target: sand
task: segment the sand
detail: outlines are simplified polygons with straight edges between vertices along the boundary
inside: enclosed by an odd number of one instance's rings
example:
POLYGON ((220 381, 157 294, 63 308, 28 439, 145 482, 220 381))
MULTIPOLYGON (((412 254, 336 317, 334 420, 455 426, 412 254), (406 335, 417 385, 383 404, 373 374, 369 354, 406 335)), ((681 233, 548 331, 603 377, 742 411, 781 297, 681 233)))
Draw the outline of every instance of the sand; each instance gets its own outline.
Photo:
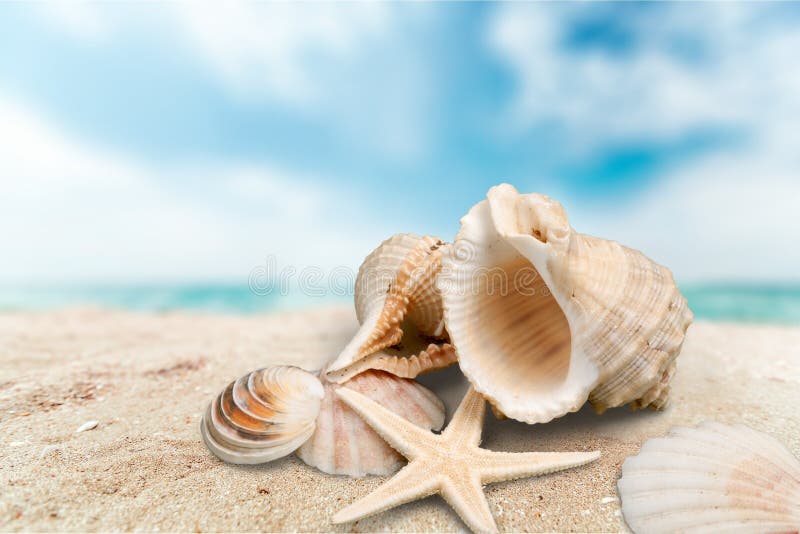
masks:
MULTIPOLYGON (((440 497, 432 497, 349 525, 335 526, 328 521, 334 512, 376 487, 383 478, 350 479, 323 474, 291 456, 266 465, 243 467, 224 464, 208 453, 199 436, 199 416, 212 397, 232 379, 252 369, 275 363, 319 363, 336 354, 356 327, 351 310, 341 309, 243 317, 190 314, 138 314, 85 309, 56 312, 0 314, 0 529, 7 531, 106 531, 111 530, 180 531, 464 531, 464 525, 440 497), (76 434, 79 426, 97 420, 97 427, 76 434)), ((615 485, 623 460, 637 451, 646 438, 662 435, 673 425, 692 425, 706 419, 745 423, 778 438, 796 454, 800 452, 800 328, 697 323, 691 327, 673 384, 672 405, 662 413, 616 408, 599 417, 589 408, 542 426, 487 419, 483 446, 497 451, 600 450, 603 458, 593 464, 561 473, 487 486, 486 495, 501 531, 624 531, 615 485)), ((423 382, 442 395, 451 414, 466 386, 456 367, 424 378, 423 382)))

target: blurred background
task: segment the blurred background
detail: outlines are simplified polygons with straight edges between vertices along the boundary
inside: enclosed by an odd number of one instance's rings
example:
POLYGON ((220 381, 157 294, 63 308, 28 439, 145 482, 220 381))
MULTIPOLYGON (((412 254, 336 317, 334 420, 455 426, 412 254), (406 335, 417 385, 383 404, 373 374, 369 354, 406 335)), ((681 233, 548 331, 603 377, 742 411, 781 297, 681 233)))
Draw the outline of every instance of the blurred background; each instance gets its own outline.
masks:
POLYGON ((354 273, 362 258, 384 238, 398 231, 434 234, 451 241, 461 216, 495 184, 508 181, 524 192, 539 191, 562 201, 578 231, 619 240, 671 268, 699 318, 784 322, 800 321, 800 4, 780 3, 601 3, 473 4, 440 3, 228 4, 222 9, 200 4, 71 3, 0 4, 0 310, 96 305, 158 311, 178 309, 249 312, 350 301, 341 291, 325 291, 328 273, 340 268, 354 273), (311 267, 323 273, 316 294, 270 287, 277 275, 311 267))

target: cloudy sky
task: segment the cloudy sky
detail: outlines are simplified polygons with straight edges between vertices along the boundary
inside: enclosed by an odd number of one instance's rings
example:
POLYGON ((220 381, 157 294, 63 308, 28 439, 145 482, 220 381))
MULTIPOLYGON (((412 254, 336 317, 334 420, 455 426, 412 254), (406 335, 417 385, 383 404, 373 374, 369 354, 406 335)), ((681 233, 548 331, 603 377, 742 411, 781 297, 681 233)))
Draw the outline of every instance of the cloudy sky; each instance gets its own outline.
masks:
POLYGON ((543 191, 564 203, 577 230, 619 240, 670 266, 680 280, 798 280, 800 271, 800 4, 713 3, 371 4, 240 4, 224 10, 185 4, 4 4, 0 13, 0 282, 242 280, 270 254, 282 265, 354 266, 382 238, 400 230, 454 237, 460 216, 494 184, 507 180, 523 191, 543 191))

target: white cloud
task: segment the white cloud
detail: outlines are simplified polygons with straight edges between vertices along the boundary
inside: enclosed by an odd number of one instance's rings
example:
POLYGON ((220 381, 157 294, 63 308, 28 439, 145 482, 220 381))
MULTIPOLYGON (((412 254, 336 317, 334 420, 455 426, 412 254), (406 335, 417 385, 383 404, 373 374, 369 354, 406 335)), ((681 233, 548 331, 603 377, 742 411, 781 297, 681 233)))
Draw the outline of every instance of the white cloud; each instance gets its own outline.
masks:
POLYGON ((54 10, 42 9, 42 16, 76 38, 95 43, 101 40, 146 38, 152 34, 173 48, 164 53, 188 54, 211 82, 219 86, 228 97, 246 106, 285 108, 297 118, 327 129, 356 146, 364 146, 397 161, 415 159, 424 154, 431 144, 430 121, 434 111, 433 68, 420 35, 428 29, 433 7, 420 4, 393 5, 386 3, 228 2, 181 2, 169 4, 126 5, 94 3, 65 3, 54 10))
POLYGON ((377 40, 388 31, 386 6, 378 4, 364 4, 242 3, 235 2, 224 6, 213 3, 177 4, 177 24, 186 34, 202 55, 232 89, 242 93, 270 91, 288 102, 305 102, 317 100, 326 90, 314 68, 322 58, 345 64, 369 47, 369 42, 377 40))
POLYGON ((680 281, 735 280, 767 281, 772 280, 797 280, 800 272, 800 217, 800 181, 794 173, 765 159, 719 155, 682 168, 634 198, 622 203, 611 199, 600 208, 596 203, 575 200, 567 202, 574 226, 581 231, 617 240, 624 244, 641 250, 654 259, 670 267, 680 281))
POLYGON ((361 201, 352 191, 338 191, 324 185, 320 177, 307 177, 254 164, 209 165, 178 168, 155 168, 73 140, 30 109, 0 95, 0 228, 0 246, 4 260, 0 264, 0 279, 16 281, 125 281, 169 279, 245 279, 252 268, 264 262, 267 254, 275 254, 280 265, 357 266, 359 259, 384 236, 380 225, 364 225, 369 213, 360 209, 361 201))
POLYGON ((50 22, 55 26, 63 29, 75 36, 87 41, 98 42, 108 37, 111 22, 96 5, 89 2, 46 2, 38 5, 40 12, 44 19, 50 22))
POLYGON ((289 107, 296 113, 322 119, 356 142, 379 150, 386 155, 407 159, 419 156, 428 144, 428 123, 432 102, 430 67, 415 38, 428 18, 428 7, 420 5, 395 6, 379 3, 234 3, 222 5, 210 3, 175 4, 175 27, 197 56, 234 97, 246 100, 268 99, 289 107))
POLYGON ((567 51, 562 46, 569 23, 588 8, 580 4, 505 5, 491 25, 489 38, 494 50, 515 72, 520 86, 507 118, 520 130, 550 120, 563 129, 561 138, 573 155, 585 151, 600 152, 611 144, 678 138, 697 127, 734 128, 743 135, 740 146, 718 150, 667 169, 647 190, 627 198, 599 200, 584 197, 567 203, 578 230, 613 238, 640 249, 671 268, 681 280, 736 279, 797 279, 800 275, 800 179, 800 159, 797 140, 797 121, 800 116, 800 33, 758 4, 661 4, 628 21, 637 46, 620 55, 597 50, 567 51), (675 52, 675 43, 688 37, 698 40, 706 61, 688 61, 675 52))
POLYGON ((795 96, 800 86, 800 36, 791 25, 778 25, 764 17, 763 6, 735 3, 684 5, 678 3, 659 5, 630 20, 627 29, 636 43, 626 53, 616 54, 596 49, 576 51, 565 49, 564 42, 572 23, 593 8, 577 4, 507 4, 500 10, 490 26, 489 45, 517 76, 519 87, 508 116, 520 128, 552 118, 566 128, 566 138, 571 145, 595 147, 621 140, 676 137, 691 128, 713 125, 750 127, 754 125, 766 127, 777 119, 781 123, 800 112, 800 102, 795 96), (687 60, 685 56, 676 52, 676 42, 694 40, 706 59, 687 60))

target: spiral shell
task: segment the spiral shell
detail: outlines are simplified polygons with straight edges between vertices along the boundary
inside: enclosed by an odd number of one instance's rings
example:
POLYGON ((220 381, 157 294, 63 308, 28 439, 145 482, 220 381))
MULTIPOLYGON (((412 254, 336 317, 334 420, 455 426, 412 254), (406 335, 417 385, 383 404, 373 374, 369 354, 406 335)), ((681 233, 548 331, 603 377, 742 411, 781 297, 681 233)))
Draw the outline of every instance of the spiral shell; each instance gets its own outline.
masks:
MULTIPOLYGON (((370 369, 371 361, 381 362, 383 371, 394 372, 389 362, 395 361, 406 374, 411 369, 419 373, 435 369, 421 364, 430 360, 442 364, 446 361, 438 357, 441 347, 429 353, 428 344, 441 345, 448 340, 444 329, 442 300, 435 283, 436 274, 440 271, 443 243, 437 238, 429 236, 422 237, 411 234, 396 234, 385 241, 366 258, 360 267, 356 282, 355 301, 356 314, 361 326, 355 336, 334 361, 327 366, 326 375, 328 379, 341 383, 366 369, 370 369), (409 365, 390 359, 394 357, 417 357, 416 361, 409 365)), ((454 355, 448 363, 454 363, 454 355)))
POLYGON ((313 436, 298 449, 297 454, 303 461, 327 473, 360 477, 370 474, 385 475, 393 472, 404 462, 403 458, 393 449, 357 414, 334 393, 338 388, 343 387, 359 392, 422 428, 438 430, 444 425, 445 410, 443 403, 429 390, 412 380, 401 378, 382 371, 370 370, 355 376, 343 384, 324 383, 325 394, 313 436))
POLYGON ((730 426, 706 421, 697 428, 673 428, 666 437, 647 440, 639 454, 625 460, 618 485, 624 518, 633 531, 639 533, 663 533, 682 532, 705 533, 728 532, 797 532, 800 528, 800 463, 778 440, 743 425, 730 426))
POLYGON ((445 250, 437 283, 443 299, 446 327, 457 353, 459 366, 475 388, 506 416, 529 423, 542 423, 578 409, 589 399, 599 412, 631 402, 636 407, 664 407, 676 359, 693 316, 668 270, 639 253, 617 243, 574 232, 560 203, 539 194, 520 195, 510 184, 496 186, 462 218, 460 230, 452 246, 445 250))
POLYGON ((325 393, 322 384, 314 374, 293 366, 276 366, 251 372, 232 382, 208 407, 201 421, 201 431, 204 441, 211 452, 224 461, 237 464, 253 464, 267 462, 290 454, 306 441, 314 432, 322 400, 325 393))

